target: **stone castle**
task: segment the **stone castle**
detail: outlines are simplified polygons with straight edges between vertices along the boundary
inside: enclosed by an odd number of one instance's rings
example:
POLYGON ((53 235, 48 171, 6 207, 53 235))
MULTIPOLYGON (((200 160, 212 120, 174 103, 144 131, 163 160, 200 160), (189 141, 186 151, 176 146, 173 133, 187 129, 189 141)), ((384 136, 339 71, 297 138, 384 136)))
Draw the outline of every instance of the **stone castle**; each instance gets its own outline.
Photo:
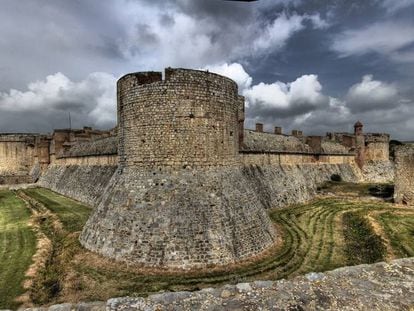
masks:
POLYGON ((89 128, 56 130, 51 134, 0 134, 0 184, 36 182, 40 185, 89 204, 95 208, 80 237, 81 243, 87 248, 108 257, 149 267, 187 269, 232 264, 257 256, 274 244, 278 235, 265 209, 306 201, 315 193, 317 184, 337 175, 348 181, 372 180, 372 171, 381 171, 381 181, 393 180, 392 164, 389 160, 389 135, 376 133, 364 134, 362 123, 356 122, 354 133, 329 133, 325 136, 306 136, 299 130, 292 131, 291 135, 284 135, 280 127, 275 127, 274 133, 263 133, 263 124, 256 124, 256 130, 244 130, 244 98, 238 94, 237 84, 230 79, 209 72, 166 68, 164 80, 160 72, 130 73, 120 79, 117 86, 118 106, 118 126, 111 131, 100 131, 89 128))

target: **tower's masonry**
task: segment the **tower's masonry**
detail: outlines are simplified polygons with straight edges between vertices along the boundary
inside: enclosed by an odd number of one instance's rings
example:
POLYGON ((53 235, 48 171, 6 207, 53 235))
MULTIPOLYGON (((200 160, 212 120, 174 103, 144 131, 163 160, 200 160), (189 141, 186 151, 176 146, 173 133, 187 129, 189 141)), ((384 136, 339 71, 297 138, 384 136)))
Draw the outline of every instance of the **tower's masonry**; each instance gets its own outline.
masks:
POLYGON ((233 165, 237 163, 240 137, 239 133, 240 123, 244 118, 241 102, 245 100, 238 95, 238 91, 236 83, 229 79, 215 74, 201 71, 177 69, 166 69, 164 81, 160 73, 153 72, 128 74, 118 81, 118 111, 120 135, 119 152, 121 166, 157 170, 190 168, 201 168, 233 165))
POLYGON ((164 81, 160 73, 152 72, 128 74, 118 81, 118 103, 119 171, 111 179, 99 205, 88 221, 80 237, 81 243, 87 248, 112 258, 149 267, 166 268, 192 268, 231 264, 256 256, 275 243, 276 232, 260 200, 245 178, 239 159, 239 142, 243 138, 244 100, 237 92, 237 85, 230 79, 209 72, 179 69, 166 69, 164 81))

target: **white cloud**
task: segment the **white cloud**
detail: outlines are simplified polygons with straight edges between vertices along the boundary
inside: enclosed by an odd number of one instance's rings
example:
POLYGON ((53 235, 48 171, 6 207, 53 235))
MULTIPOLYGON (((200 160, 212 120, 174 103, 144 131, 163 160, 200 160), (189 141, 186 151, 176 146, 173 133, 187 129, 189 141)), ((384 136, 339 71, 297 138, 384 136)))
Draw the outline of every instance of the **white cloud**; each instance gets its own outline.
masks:
POLYGON ((23 114, 32 118, 47 119, 47 116, 52 114, 59 115, 66 117, 67 113, 71 112, 74 118, 78 123, 91 124, 95 126, 102 127, 109 126, 115 122, 116 112, 116 94, 115 90, 116 78, 110 74, 104 73, 91 73, 85 80, 78 82, 74 82, 60 72, 55 74, 47 76, 45 80, 33 82, 28 85, 28 90, 22 91, 12 89, 8 92, 0 93, 0 110, 4 116, 6 112, 12 114, 23 114))
POLYGON ((292 34, 304 28, 303 22, 305 17, 294 14, 290 17, 283 13, 276 18, 272 22, 272 23, 263 28, 259 27, 256 28, 257 35, 256 39, 253 40, 251 44, 252 48, 252 53, 263 54, 261 53, 272 52, 281 48, 285 45, 287 40, 292 36, 292 34))
POLYGON ((406 23, 386 22, 376 23, 362 29, 352 30, 347 30, 337 36, 333 42, 331 48, 342 56, 361 55, 373 52, 391 56, 399 50, 414 43, 414 25, 406 23))
MULTIPOLYGON (((204 67, 209 64, 229 62, 252 56, 257 57, 281 50, 292 36, 306 27, 305 21, 310 21, 314 28, 324 28, 326 24, 319 14, 312 15, 281 12, 270 20, 265 19, 255 6, 243 7, 233 5, 235 12, 229 11, 226 16, 222 16, 220 11, 207 12, 203 14, 196 14, 190 9, 194 6, 209 6, 208 3, 191 4, 193 2, 181 1, 180 6, 166 5, 161 9, 153 4, 138 3, 130 1, 122 12, 128 31, 126 36, 120 40, 120 49, 126 58, 140 67, 146 69, 160 69, 165 66, 194 67, 204 67)), ((221 7, 211 4, 217 10, 221 7)), ((222 9, 229 8, 227 3, 222 9)))
POLYGON ((253 79, 244 69, 242 65, 237 63, 227 64, 229 63, 225 63, 220 65, 213 65, 207 66, 202 69, 228 77, 233 80, 237 83, 239 88, 239 92, 243 92, 246 89, 250 88, 253 79))
POLYGON ((382 6, 386 8, 390 13, 393 13, 400 10, 414 5, 414 0, 382 0, 382 6))
POLYGON ((246 107, 250 110, 252 114, 266 114, 278 112, 287 115, 303 114, 317 107, 327 105, 329 99, 322 94, 322 86, 318 80, 318 76, 313 74, 309 75, 304 75, 289 83, 278 81, 269 84, 261 82, 252 86, 252 77, 246 72, 241 64, 236 63, 211 66, 205 67, 212 72, 226 76, 236 81, 239 86, 239 91, 246 99, 246 107))
POLYGON ((304 75, 289 83, 284 83, 279 81, 269 84, 264 83, 262 82, 247 89, 242 93, 246 97, 248 109, 254 112, 255 111, 265 111, 265 113, 281 113, 285 115, 298 115, 303 114, 320 106, 323 106, 327 104, 327 98, 321 93, 322 87, 318 80, 317 75, 304 75))
POLYGON ((312 22, 314 28, 317 29, 325 29, 329 27, 330 25, 331 24, 327 22, 327 20, 321 18, 320 14, 318 13, 316 13, 312 15, 305 15, 306 18, 312 22))
POLYGON ((375 80, 374 80, 372 75, 367 75, 363 77, 361 82, 354 85, 350 88, 346 96, 347 106, 353 111, 359 112, 377 109, 393 109, 398 102, 398 91, 395 85, 375 80))

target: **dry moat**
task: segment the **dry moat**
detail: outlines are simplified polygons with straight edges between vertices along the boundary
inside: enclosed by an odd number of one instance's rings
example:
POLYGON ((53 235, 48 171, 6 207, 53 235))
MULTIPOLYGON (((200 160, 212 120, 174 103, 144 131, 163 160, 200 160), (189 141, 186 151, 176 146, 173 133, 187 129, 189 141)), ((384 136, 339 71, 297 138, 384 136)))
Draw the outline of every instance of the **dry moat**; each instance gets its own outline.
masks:
POLYGON ((90 301, 104 301, 112 297, 131 296, 142 296, 161 291, 174 291, 193 290, 230 283, 237 283, 258 280, 274 280, 291 277, 306 273, 330 270, 343 266, 369 263, 414 256, 414 209, 389 203, 393 188, 391 184, 353 184, 342 182, 327 182, 319 187, 318 196, 311 202, 282 209, 270 209, 269 213, 273 223, 281 233, 280 241, 259 258, 222 269, 204 269, 196 273, 174 272, 167 273, 131 265, 122 265, 86 250, 79 245, 78 236, 92 209, 44 188, 34 188, 13 191, 0 190, 0 205, 1 217, 0 234, 4 249, 1 262, 0 295, 2 308, 14 308, 20 305, 46 305, 67 302, 90 301), (36 235, 44 240, 37 252, 43 254, 35 258, 30 270, 37 272, 25 276, 36 248, 36 235))

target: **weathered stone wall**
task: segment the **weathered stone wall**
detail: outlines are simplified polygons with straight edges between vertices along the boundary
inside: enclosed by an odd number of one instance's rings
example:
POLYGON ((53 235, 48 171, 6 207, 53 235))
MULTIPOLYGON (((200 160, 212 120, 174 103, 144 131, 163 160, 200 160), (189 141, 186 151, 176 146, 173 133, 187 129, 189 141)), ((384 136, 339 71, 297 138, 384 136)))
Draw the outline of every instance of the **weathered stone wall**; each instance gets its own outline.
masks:
POLYGON ((322 142, 321 146, 322 152, 320 153, 335 154, 348 154, 349 152, 349 148, 346 147, 337 142, 324 139, 322 142))
POLYGON ((68 166, 60 165, 51 165, 39 179, 38 185, 52 190, 87 204, 93 207, 97 206, 103 194, 105 189, 114 173, 117 167, 116 165, 72 165, 68 166))
POLYGON ((394 163, 390 161, 369 161, 364 164, 362 171, 364 178, 364 182, 379 183, 394 183, 394 163))
POLYGON ((365 135, 365 161, 389 161, 389 145, 390 137, 388 134, 376 133, 369 133, 365 135))
POLYGON ((77 165, 80 166, 117 166, 118 164, 118 156, 116 155, 103 155, 99 156, 91 156, 69 157, 65 157, 59 158, 54 160, 53 165, 58 166, 56 165, 65 166, 77 165))
POLYGON ((231 165, 237 163, 239 144, 239 117, 240 99, 236 83, 228 78, 202 71, 177 69, 166 69, 165 80, 161 80, 161 73, 139 73, 129 74, 121 78, 118 82, 118 117, 120 166, 155 169, 180 169, 186 166, 201 168, 231 165))
POLYGON ((363 176, 353 160, 349 163, 335 164, 324 164, 320 163, 316 164, 278 165, 251 165, 243 167, 243 177, 249 188, 253 190, 261 201, 263 207, 268 209, 285 207, 292 204, 301 203, 305 202, 313 198, 316 193, 317 186, 326 181, 330 180, 332 175, 336 174, 341 176, 344 181, 353 182, 357 182, 362 181, 363 176))
POLYGON ((312 152, 311 148, 300 140, 299 138, 292 136, 284 135, 262 132, 258 132, 251 130, 244 130, 244 143, 242 147, 242 151, 250 151, 273 152, 304 152, 308 153, 312 152))
POLYGON ((395 189, 394 198, 396 203, 401 203, 410 205, 414 205, 414 145, 405 145, 397 147, 395 154, 395 189))
POLYGON ((140 171, 126 167, 122 174, 115 174, 100 204, 85 226, 80 239, 82 244, 89 249, 118 260, 137 263, 146 266, 161 268, 193 269, 215 265, 228 265, 252 257, 259 254, 274 243, 275 233, 270 220, 261 203, 262 199, 258 197, 246 181, 242 170, 231 167, 204 171, 185 170, 177 171, 172 174, 160 172, 140 171))
POLYGON ((95 157, 113 155, 117 155, 118 151, 118 139, 115 135, 110 137, 107 137, 89 141, 85 142, 80 142, 72 145, 69 150, 62 153, 62 155, 56 158, 70 158, 89 157, 93 156, 95 157))
POLYGON ((0 178, 0 185, 7 185, 26 184, 34 182, 32 176, 28 175, 1 175, 0 178))
POLYGON ((265 165, 286 165, 307 164, 311 163, 315 164, 319 163, 324 164, 334 164, 355 163, 355 156, 352 154, 343 155, 341 154, 330 154, 320 155, 305 153, 292 153, 270 152, 261 152, 243 151, 240 155, 240 160, 243 165, 256 165, 260 166, 265 165))
POLYGON ((29 175, 30 171, 35 163, 35 135, 17 134, 2 134, 0 137, 0 176, 20 175, 19 176, 29 175))

